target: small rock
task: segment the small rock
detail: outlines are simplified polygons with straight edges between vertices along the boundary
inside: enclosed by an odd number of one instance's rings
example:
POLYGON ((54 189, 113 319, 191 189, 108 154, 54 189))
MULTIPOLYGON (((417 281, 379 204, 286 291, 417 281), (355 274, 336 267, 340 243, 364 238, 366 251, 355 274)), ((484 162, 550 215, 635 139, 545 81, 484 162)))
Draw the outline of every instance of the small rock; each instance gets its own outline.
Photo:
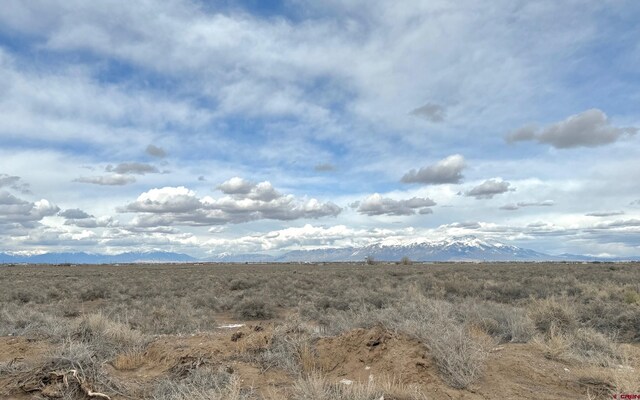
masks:
POLYGON ((343 379, 339 382, 345 385, 352 385, 353 383, 353 381, 348 379, 343 379))

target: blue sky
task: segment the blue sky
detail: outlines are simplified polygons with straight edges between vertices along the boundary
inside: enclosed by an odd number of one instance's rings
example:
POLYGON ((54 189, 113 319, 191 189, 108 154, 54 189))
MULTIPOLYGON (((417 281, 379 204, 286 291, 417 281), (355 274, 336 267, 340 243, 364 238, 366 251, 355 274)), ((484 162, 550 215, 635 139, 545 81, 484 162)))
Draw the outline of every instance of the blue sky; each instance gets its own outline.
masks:
POLYGON ((157 249, 206 256, 221 253, 269 252, 274 254, 292 249, 360 245, 389 240, 404 242, 470 234, 551 253, 567 252, 600 255, 640 255, 640 155, 638 105, 640 101, 640 5, 633 1, 499 1, 315 2, 301 1, 197 1, 179 0, 134 2, 30 1, 7 0, 0 13, 0 251, 29 253, 68 250, 107 253, 157 249))

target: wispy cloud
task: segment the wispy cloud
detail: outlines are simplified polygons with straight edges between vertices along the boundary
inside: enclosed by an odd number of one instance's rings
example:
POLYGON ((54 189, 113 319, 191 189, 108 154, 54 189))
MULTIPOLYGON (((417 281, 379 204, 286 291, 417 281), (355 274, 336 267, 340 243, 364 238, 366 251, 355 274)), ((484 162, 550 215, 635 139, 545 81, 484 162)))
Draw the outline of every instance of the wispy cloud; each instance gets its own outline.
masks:
POLYGON ((143 163, 133 162, 127 163, 122 163, 115 165, 117 166, 108 165, 105 169, 106 172, 112 172, 123 175, 126 174, 133 174, 142 175, 150 173, 159 173, 158 168, 152 165, 143 163))
POLYGON ((114 174, 110 174, 112 175, 84 177, 81 177, 74 179, 74 182, 91 184, 107 186, 120 186, 130 184, 135 182, 136 180, 134 177, 126 175, 114 174))

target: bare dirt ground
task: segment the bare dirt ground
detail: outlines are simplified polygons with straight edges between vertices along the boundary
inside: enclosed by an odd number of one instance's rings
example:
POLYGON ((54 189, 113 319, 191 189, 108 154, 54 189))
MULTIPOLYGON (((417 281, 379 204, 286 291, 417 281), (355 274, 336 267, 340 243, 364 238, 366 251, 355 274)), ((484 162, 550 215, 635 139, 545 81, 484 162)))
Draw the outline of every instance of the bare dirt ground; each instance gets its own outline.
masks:
POLYGON ((502 302, 487 299, 500 283, 500 272, 524 278, 542 266, 522 265, 513 267, 460 265, 351 267, 339 266, 316 266, 324 276, 310 266, 280 266, 265 270, 262 280, 247 272, 248 266, 228 266, 223 274, 201 274, 202 288, 188 281, 175 286, 175 280, 194 272, 186 266, 131 266, 121 269, 110 267, 0 267, 5 284, 12 278, 12 293, 4 292, 0 325, 0 399, 102 398, 121 399, 374 399, 582 399, 611 398, 614 393, 640 394, 640 347, 622 323, 639 324, 631 286, 617 286, 614 273, 609 280, 592 281, 583 267, 638 275, 638 265, 613 265, 557 266, 574 272, 573 276, 549 274, 546 291, 568 280, 581 291, 571 298, 566 291, 536 298, 513 292, 502 302), (480 287, 469 286, 466 297, 461 295, 443 279, 444 295, 437 286, 432 292, 415 289, 421 277, 434 284, 448 273, 458 282, 483 274, 486 282, 480 287), (604 304, 614 301, 613 286, 622 292, 623 309, 606 321, 606 312, 586 321, 579 308, 590 304, 590 296, 604 304), (354 290, 350 277, 354 271, 373 281, 354 290), (372 297, 370 306, 353 300, 373 293, 389 297, 381 303, 372 297), (617 337, 593 327, 615 325, 617 337), (74 281, 69 291, 46 291, 74 281), (97 291, 96 272, 107 289, 97 291), (308 297, 293 300, 287 296, 304 292, 308 297), (205 315, 210 324, 191 320, 205 315), (281 292, 271 292, 276 279, 281 292), (339 276, 349 281, 344 287, 339 276), (215 290, 213 299, 205 296, 215 290))

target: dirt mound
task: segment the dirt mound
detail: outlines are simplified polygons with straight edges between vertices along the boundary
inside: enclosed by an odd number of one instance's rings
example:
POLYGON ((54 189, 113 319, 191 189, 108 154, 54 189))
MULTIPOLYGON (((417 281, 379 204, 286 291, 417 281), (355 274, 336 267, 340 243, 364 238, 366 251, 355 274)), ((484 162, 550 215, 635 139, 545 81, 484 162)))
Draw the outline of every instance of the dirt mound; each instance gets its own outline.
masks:
POLYGON ((428 354, 426 347, 417 340, 404 335, 390 332, 381 327, 376 327, 369 329, 357 329, 346 333, 340 336, 320 339, 316 344, 319 366, 328 376, 337 380, 345 379, 363 383, 373 379, 390 379, 405 385, 417 385, 429 398, 436 399, 462 398, 459 391, 447 387, 439 375, 437 368, 428 354))

